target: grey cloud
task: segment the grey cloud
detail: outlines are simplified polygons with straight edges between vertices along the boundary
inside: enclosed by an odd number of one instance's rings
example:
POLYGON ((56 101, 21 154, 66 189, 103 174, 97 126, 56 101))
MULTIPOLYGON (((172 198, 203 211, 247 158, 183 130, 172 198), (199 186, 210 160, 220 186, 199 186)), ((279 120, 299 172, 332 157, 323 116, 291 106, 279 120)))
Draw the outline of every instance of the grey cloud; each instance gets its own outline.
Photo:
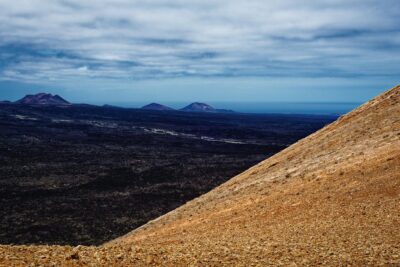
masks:
POLYGON ((399 42, 400 5, 397 0, 380 1, 366 0, 320 0, 296 1, 292 0, 272 1, 257 0, 241 1, 237 0, 223 1, 165 1, 161 0, 143 1, 120 0, 116 1, 76 1, 24 0, 20 1, 2 0, 0 4, 0 72, 3 79, 57 80, 72 79, 76 77, 122 79, 143 79, 194 76, 271 76, 344 77, 362 75, 400 75, 394 67, 400 60, 399 42))

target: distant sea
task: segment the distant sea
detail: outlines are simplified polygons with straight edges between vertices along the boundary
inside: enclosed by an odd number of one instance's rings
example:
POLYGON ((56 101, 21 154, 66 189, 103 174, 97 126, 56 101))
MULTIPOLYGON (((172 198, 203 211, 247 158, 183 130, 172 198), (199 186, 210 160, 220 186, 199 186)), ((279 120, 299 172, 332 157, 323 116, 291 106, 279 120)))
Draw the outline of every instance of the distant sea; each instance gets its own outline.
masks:
MULTIPOLYGON (((271 114, 269 113, 280 114, 302 114, 325 115, 342 115, 362 104, 363 103, 345 102, 207 102, 207 104, 219 109, 229 109, 237 112, 248 113, 271 114)), ((149 103, 144 103, 138 102, 136 103, 107 103, 109 104, 123 107, 138 108, 149 103)), ((158 103, 178 109, 190 104, 189 102, 160 102, 158 103)))

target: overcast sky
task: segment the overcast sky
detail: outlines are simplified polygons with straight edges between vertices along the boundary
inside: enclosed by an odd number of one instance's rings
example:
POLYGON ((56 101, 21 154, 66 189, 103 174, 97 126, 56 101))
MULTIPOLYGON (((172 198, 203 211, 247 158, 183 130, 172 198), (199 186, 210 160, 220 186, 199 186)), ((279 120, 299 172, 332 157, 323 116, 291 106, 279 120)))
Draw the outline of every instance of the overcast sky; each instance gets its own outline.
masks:
POLYGON ((164 0, 135 1, 131 0, 17 0, 0 0, 0 99, 16 99, 26 93, 45 91, 58 93, 74 102, 105 103, 109 102, 186 101, 336 101, 354 102, 363 101, 400 82, 400 0, 394 0, 226 0, 164 0))

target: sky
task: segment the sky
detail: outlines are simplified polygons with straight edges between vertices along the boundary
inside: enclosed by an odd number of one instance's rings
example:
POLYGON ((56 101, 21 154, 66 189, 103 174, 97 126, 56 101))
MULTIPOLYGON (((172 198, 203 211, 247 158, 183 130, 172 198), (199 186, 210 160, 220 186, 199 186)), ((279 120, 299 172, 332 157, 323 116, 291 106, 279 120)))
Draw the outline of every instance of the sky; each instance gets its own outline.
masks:
POLYGON ((400 82, 400 1, 396 0, 226 0, 148 0, 144 1, 126 0, 0 0, 0 99, 15 100, 29 93, 47 92, 59 94, 73 102, 97 103, 162 102, 208 101, 215 102, 362 102, 400 82))

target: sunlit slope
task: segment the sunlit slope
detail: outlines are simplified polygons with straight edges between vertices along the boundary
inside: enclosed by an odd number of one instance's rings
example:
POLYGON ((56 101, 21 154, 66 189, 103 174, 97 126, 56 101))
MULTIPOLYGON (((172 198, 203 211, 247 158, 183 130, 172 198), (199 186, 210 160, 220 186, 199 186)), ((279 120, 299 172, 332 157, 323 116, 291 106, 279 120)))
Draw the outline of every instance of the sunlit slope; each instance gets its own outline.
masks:
POLYGON ((324 263, 334 265, 348 262, 356 265, 366 263, 400 263, 400 85, 363 105, 335 122, 227 182, 209 193, 110 243, 106 246, 140 246, 145 254, 153 255, 146 258, 150 262, 190 263, 235 264, 241 263, 276 264, 293 262, 307 264, 324 263))

